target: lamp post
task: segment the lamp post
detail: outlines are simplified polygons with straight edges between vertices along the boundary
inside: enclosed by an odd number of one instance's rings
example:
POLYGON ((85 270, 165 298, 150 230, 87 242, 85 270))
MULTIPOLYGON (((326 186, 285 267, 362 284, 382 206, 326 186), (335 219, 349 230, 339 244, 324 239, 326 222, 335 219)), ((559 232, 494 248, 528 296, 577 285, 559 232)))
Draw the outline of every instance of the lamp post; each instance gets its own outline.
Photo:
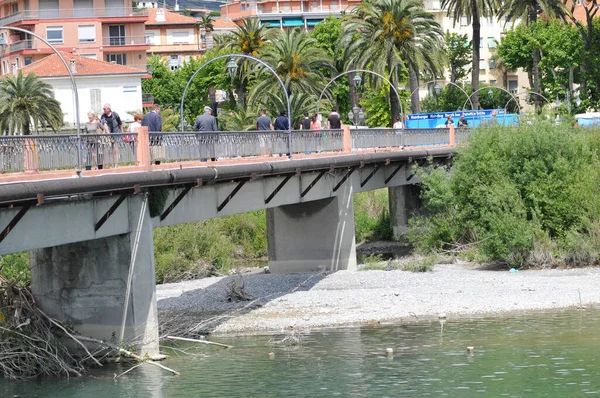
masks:
MULTIPOLYGON (((290 97, 282 80, 273 69, 273 68, 261 60, 255 57, 243 54, 228 54, 224 55, 218 56, 210 60, 199 66, 189 79, 184 89, 181 100, 180 107, 180 120, 183 121, 184 117, 183 115, 184 101, 188 89, 196 75, 204 68, 215 61, 225 58, 230 58, 227 67, 229 76, 233 79, 234 78, 238 67, 234 59, 239 58, 249 59, 259 63, 272 73, 274 77, 278 80, 283 90, 287 103, 287 114, 289 119, 288 128, 289 139, 288 142, 288 149, 289 157, 292 158, 292 117, 290 97)), ((182 121, 181 125, 181 132, 184 132, 184 123, 182 121)))
MULTIPOLYGON (((371 74, 377 76, 389 84, 391 89, 396 95, 398 99, 398 103, 400 108, 400 116, 403 121, 404 119, 404 114, 402 105, 399 94, 397 90, 394 86, 388 79, 381 75, 375 72, 367 70, 361 69, 354 70, 350 70, 339 74, 330 80, 322 90, 317 103, 317 113, 319 113, 320 102, 325 92, 330 85, 337 79, 342 76, 352 73, 358 72, 371 74)), ((358 84, 358 88, 362 80, 357 73, 353 79, 354 85, 358 84)), ((363 111, 363 121, 365 116, 363 111)))
POLYGON ((366 116, 363 109, 356 105, 352 108, 352 109, 348 114, 348 118, 352 121, 355 127, 355 128, 364 123, 366 116))
MULTIPOLYGON (((0 26, 0 30, 4 29, 32 35, 44 43, 54 51, 65 67, 70 78, 74 99, 78 146, 77 155, 77 168, 76 172, 79 177, 81 177, 82 169, 82 158, 81 149, 82 145, 81 138, 80 125, 79 102, 77 86, 73 74, 69 65, 59 51, 45 39, 38 35, 30 31, 21 28, 9 26, 0 26)), ((0 38, 0 46, 2 49, 2 56, 8 44, 3 34, 0 38)))

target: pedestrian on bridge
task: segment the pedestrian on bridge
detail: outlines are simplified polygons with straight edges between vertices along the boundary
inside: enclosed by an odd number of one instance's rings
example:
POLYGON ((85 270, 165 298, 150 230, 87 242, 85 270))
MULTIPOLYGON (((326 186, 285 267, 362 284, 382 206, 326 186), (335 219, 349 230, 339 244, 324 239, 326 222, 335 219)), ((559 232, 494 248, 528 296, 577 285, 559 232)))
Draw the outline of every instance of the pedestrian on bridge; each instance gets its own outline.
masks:
POLYGON ((286 115, 286 112, 282 110, 279 115, 276 119, 274 125, 274 130, 280 130, 282 131, 289 130, 289 120, 286 115))
POLYGON ((154 102, 152 110, 144 115, 141 121, 141 126, 148 127, 148 132, 150 135, 150 146, 152 156, 156 165, 160 164, 162 158, 166 157, 166 153, 165 148, 162 147, 162 137, 157 134, 152 135, 151 133, 158 133, 162 132, 162 119, 160 115, 160 105, 154 102))
POLYGON ((214 131, 214 132, 218 131, 217 122, 216 124, 216 119, 212 114, 212 108, 208 106, 204 106, 204 113, 196 118, 194 126, 194 131, 214 131))

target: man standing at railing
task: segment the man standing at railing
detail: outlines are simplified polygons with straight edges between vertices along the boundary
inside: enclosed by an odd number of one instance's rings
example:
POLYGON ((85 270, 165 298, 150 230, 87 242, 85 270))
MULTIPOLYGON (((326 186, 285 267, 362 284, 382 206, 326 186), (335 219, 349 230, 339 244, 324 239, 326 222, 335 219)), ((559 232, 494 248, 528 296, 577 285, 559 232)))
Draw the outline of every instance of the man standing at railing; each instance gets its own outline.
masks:
MULTIPOLYGON (((105 103, 103 106, 103 113, 101 117, 100 121, 106 133, 112 134, 116 134, 123 133, 123 125, 120 117, 117 112, 113 112, 109 103, 105 103)), ((105 151, 109 156, 113 158, 112 161, 113 167, 117 167, 118 163, 119 152, 117 146, 115 146, 115 141, 114 137, 111 137, 111 143, 105 146, 112 148, 105 151)), ((104 162, 111 164, 110 159, 109 162, 104 162)))
POLYGON ((341 129, 342 127, 341 119, 335 107, 334 108, 333 106, 332 111, 328 117, 327 122, 328 129, 341 129))
POLYGON ((208 106, 204 106, 204 113, 196 118, 194 126, 194 131, 218 131, 217 122, 216 124, 216 119, 212 114, 212 108, 208 106))
POLYGON ((285 116, 285 111, 281 110, 279 115, 276 119, 274 125, 274 129, 277 130, 285 131, 289 129, 289 119, 285 116))
MULTIPOLYGON (((160 105, 154 102, 152 110, 144 115, 142 119, 141 126, 148 127, 149 134, 155 132, 153 133, 158 133, 162 132, 162 119, 160 115, 160 105)), ((161 163, 161 158, 165 157, 164 151, 162 147, 162 137, 158 136, 154 136, 150 135, 150 144, 151 148, 152 154, 155 160, 155 164, 157 165, 161 163), (153 147, 156 149, 152 150, 152 148, 153 147)))
MULTIPOLYGON (((274 127, 269 116, 266 115, 266 110, 262 108, 259 112, 259 116, 256 121, 256 129, 259 131, 267 131, 274 130, 274 127)), ((267 155, 269 151, 267 147, 267 139, 264 134, 259 134, 260 149, 261 155, 267 155)))

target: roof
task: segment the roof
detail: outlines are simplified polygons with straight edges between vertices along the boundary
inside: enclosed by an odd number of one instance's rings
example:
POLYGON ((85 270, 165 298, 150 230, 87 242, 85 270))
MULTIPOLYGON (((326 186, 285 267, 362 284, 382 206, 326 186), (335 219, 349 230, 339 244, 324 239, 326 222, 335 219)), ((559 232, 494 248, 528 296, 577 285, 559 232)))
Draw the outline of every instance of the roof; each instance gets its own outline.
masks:
POLYGON ((149 18, 145 25, 155 25, 178 24, 198 24, 199 20, 195 18, 182 15, 178 13, 167 10, 169 9, 164 9, 160 8, 160 10, 164 10, 165 16, 166 21, 157 21, 157 12, 158 8, 148 8, 149 18))
MULTIPOLYGON (((129 74, 136 75, 147 75, 146 71, 141 69, 93 59, 65 52, 60 53, 69 65, 71 60, 75 60, 75 71, 73 74, 77 76, 94 75, 125 75, 129 74)), ((25 74, 33 73, 41 77, 53 77, 68 76, 65 66, 59 58, 57 54, 52 54, 21 68, 21 71, 25 74)))

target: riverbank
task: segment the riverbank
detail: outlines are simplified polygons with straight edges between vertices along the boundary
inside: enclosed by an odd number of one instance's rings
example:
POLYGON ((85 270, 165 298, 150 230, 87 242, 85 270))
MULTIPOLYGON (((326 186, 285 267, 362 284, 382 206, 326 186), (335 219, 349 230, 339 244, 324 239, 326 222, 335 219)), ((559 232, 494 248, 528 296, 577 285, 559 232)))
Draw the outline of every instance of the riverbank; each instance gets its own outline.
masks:
POLYGON ((466 262, 436 265, 432 272, 416 273, 397 270, 389 271, 343 271, 319 274, 251 274, 243 276, 210 278, 156 286, 161 334, 198 335, 209 333, 216 335, 229 334, 270 334, 293 330, 307 330, 318 328, 413 321, 430 318, 437 318, 442 314, 449 318, 497 315, 507 312, 545 310, 600 304, 600 268, 553 269, 510 272, 505 269, 491 270, 466 262), (234 286, 240 288, 241 283, 249 301, 229 300, 234 286))

